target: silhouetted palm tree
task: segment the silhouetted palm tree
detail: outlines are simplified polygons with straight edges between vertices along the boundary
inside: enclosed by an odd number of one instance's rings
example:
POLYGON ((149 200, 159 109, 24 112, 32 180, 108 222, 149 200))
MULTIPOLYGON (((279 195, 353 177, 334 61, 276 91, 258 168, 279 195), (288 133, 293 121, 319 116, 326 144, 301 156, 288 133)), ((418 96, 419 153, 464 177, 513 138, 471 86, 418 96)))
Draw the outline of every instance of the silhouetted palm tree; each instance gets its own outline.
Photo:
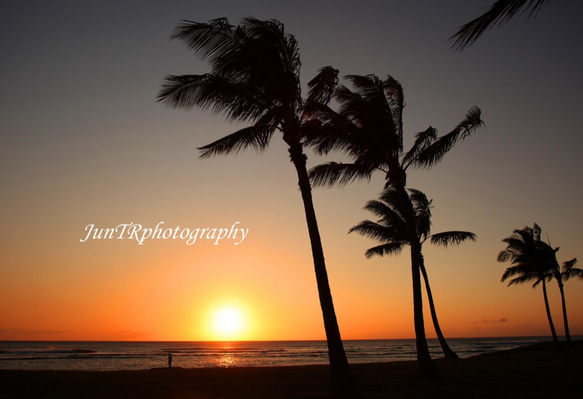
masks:
POLYGON ((549 0, 497 0, 492 5, 490 9, 480 16, 467 23, 460 27, 454 35, 450 39, 454 48, 461 50, 475 42, 485 31, 490 29, 495 26, 505 23, 516 15, 529 11, 530 16, 535 15, 549 0))
POLYGON ((457 354, 450 348, 445 339, 440 328, 427 274, 424 264, 424 258, 421 251, 423 243, 429 240, 432 244, 441 246, 458 245, 467 240, 475 241, 475 234, 463 231, 451 231, 430 235, 431 221, 431 203, 422 192, 412 189, 407 190, 415 215, 416 230, 409 230, 403 215, 406 211, 399 200, 399 195, 394 188, 389 187, 383 191, 379 201, 375 200, 368 202, 364 209, 371 211, 380 219, 376 222, 366 220, 349 230, 380 241, 382 244, 368 249, 365 254, 367 258, 377 255, 382 256, 386 254, 397 254, 408 244, 411 248, 411 257, 419 262, 419 266, 424 278, 433 322, 437 336, 446 358, 458 358, 457 354), (419 253, 413 254, 413 247, 419 253))
MULTIPOLYGON (((406 173, 409 168, 430 168, 442 160, 447 152, 483 125, 480 108, 471 107, 464 119, 448 134, 438 137, 438 131, 430 126, 424 131, 417 133, 412 147, 405 153, 403 147, 403 120, 404 96, 402 87, 397 80, 390 76, 383 80, 374 75, 361 76, 351 75, 346 77, 355 89, 340 85, 334 92, 334 98, 340 105, 340 109, 335 111, 325 104, 310 103, 306 110, 319 116, 317 120, 310 119, 304 126, 306 141, 322 154, 338 151, 345 153, 352 159, 351 163, 328 162, 310 169, 310 178, 314 186, 325 186, 344 185, 360 179, 370 179, 374 171, 384 172, 387 181, 386 185, 402 190, 406 188, 406 173)), ((319 76, 326 75, 327 67, 322 69, 319 76)), ((329 83, 327 87, 334 85, 329 83)))
MULTIPOLYGON (((307 140, 318 152, 326 154, 332 151, 340 151, 347 154, 352 160, 351 164, 332 162, 317 166, 310 170, 310 177, 314 186, 324 186, 343 185, 358 179, 369 179, 374 171, 380 170, 386 175, 386 187, 394 188, 401 202, 402 215, 412 236, 415 229, 415 213, 406 190, 406 172, 409 167, 418 168, 429 168, 438 163, 455 144, 468 136, 477 128, 483 124, 479 108, 474 107, 469 110, 465 119, 446 135, 438 137, 436 129, 430 127, 426 130, 417 134, 415 142, 408 152, 403 152, 403 127, 402 114, 404 106, 403 89, 397 80, 390 76, 383 80, 374 75, 361 76, 351 75, 347 77, 354 89, 339 85, 334 94, 334 98, 341 106, 336 112, 327 105, 311 105, 308 109, 318 115, 318 119, 305 126, 307 140)), ((422 305, 421 278, 419 266, 422 262, 415 257, 412 261, 412 271, 416 344, 419 373, 424 376, 434 376, 438 374, 430 356, 425 335, 422 305)), ((413 255, 421 252, 414 241, 411 247, 413 255)), ((322 76, 325 71, 328 67, 321 71, 322 76)))
MULTIPOLYGON (((203 24, 185 20, 175 28, 172 38, 182 40, 201 59, 209 62, 211 69, 209 73, 198 75, 167 76, 158 96, 159 101, 174 107, 207 109, 224 115, 226 119, 247 122, 252 124, 199 149, 202 158, 234 153, 249 147, 262 151, 266 148, 275 132, 279 131, 289 148, 290 159, 296 169, 307 222, 321 307, 328 344, 333 390, 336 396, 355 397, 354 388, 339 330, 332 299, 306 165, 307 158, 303 150, 303 134, 301 129, 304 101, 301 96, 300 75, 300 55, 295 37, 285 32, 283 24, 275 20, 260 21, 254 18, 244 18, 240 26, 233 26, 223 17, 203 24)), ((329 97, 326 86, 314 85, 310 92, 310 98, 316 98, 324 104, 329 97)))
MULTIPOLYGON (((560 291, 565 335, 567 342, 572 342, 569 328, 566 305, 564 290, 564 281, 566 281, 572 277, 583 279, 583 270, 574 267, 577 261, 576 257, 563 263, 561 270, 555 256, 552 272, 548 276, 556 279, 560 291)), ((555 248, 554 253, 558 252, 559 248, 555 248)))
POLYGON ((552 335, 555 345, 558 345, 558 339, 553 322, 549 305, 546 285, 546 281, 551 277, 554 270, 556 261, 555 252, 550 246, 540 240, 540 229, 535 223, 534 228, 526 227, 520 230, 515 230, 511 236, 501 240, 508 245, 504 250, 499 253, 497 260, 500 262, 511 262, 512 266, 506 269, 501 280, 503 282, 510 278, 508 286, 534 281, 533 288, 542 283, 544 301, 546 312, 552 335))

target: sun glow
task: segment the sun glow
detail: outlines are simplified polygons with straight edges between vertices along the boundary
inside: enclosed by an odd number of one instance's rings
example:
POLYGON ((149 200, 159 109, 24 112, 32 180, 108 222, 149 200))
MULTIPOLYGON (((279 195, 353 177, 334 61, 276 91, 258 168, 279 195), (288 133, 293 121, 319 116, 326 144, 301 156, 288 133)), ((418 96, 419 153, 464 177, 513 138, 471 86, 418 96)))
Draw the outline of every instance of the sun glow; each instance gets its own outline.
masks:
POLYGON ((245 333, 247 328, 246 318, 244 313, 240 308, 230 305, 225 305, 214 311, 212 315, 211 326, 213 336, 221 340, 234 340, 241 339, 245 333))

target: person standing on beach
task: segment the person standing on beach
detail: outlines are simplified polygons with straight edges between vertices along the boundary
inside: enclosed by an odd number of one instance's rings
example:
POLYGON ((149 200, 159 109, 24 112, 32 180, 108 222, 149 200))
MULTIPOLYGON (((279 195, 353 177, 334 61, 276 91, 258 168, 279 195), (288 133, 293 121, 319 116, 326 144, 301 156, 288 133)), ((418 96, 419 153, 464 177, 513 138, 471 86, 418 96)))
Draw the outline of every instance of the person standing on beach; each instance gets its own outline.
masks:
POLYGON ((172 366, 172 356, 171 352, 168 352, 168 368, 171 368, 172 366))

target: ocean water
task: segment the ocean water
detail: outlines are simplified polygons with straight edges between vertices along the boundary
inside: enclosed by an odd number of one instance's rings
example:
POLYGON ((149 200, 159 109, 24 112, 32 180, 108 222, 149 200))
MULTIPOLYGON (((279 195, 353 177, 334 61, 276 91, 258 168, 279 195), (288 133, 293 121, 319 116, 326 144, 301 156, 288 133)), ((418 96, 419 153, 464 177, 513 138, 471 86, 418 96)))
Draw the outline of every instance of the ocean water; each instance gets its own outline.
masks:
MULTIPOLYGON (((176 367, 191 368, 204 367, 248 367, 328 364, 326 341, 302 341, 196 342, 90 342, 6 341, 0 343, 0 369, 51 370, 93 370, 97 371, 118 370, 135 370, 167 367, 168 352, 172 352, 173 360, 172 365, 176 367)), ((343 342, 350 363, 386 362, 416 359, 415 340, 349 340, 343 342)), ((549 341, 550 337, 511 337, 509 338, 468 338, 448 339, 448 344, 462 358, 516 347, 543 341, 549 341)), ((428 340, 432 357, 437 358, 442 357, 438 340, 428 340)))

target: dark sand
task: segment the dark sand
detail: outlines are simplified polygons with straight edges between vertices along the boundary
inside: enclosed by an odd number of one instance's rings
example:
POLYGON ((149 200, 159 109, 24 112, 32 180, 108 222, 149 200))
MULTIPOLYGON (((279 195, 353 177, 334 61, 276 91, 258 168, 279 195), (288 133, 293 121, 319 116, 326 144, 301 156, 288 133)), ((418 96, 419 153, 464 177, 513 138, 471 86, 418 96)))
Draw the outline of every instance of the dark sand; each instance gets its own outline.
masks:
MULTIPOLYGON (((170 398, 174 399, 191 398, 330 398, 328 366, 302 366, 297 367, 244 368, 158 369, 152 370, 105 372, 59 371, 28 371, 0 370, 0 398, 6 398, 170 398)), ((416 378, 416 362, 400 362, 352 365, 353 373, 358 381, 364 398, 548 398, 583 398, 583 340, 569 347, 565 344, 557 350, 549 342, 460 360, 437 359, 436 363, 442 375, 440 379, 428 380, 416 378)))

